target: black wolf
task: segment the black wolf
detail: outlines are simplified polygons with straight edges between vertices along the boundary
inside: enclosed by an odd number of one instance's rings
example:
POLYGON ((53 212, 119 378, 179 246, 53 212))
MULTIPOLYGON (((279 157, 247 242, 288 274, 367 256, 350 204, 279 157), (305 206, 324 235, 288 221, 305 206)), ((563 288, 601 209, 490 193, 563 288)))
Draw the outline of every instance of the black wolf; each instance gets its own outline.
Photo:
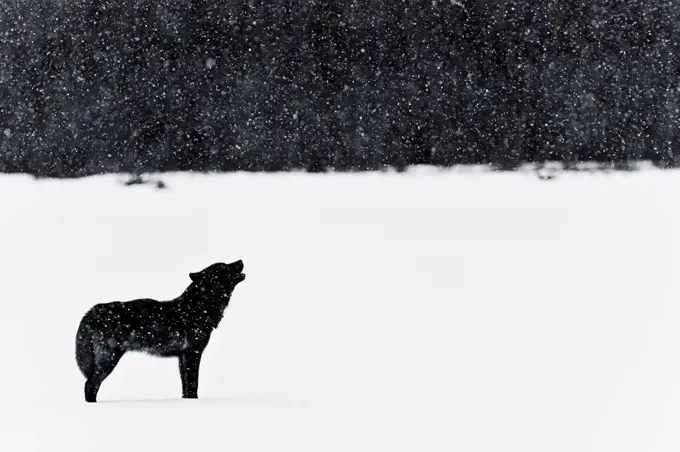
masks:
POLYGON ((229 264, 216 263, 197 273, 190 273, 192 284, 176 299, 164 302, 148 299, 97 304, 89 310, 81 320, 76 337, 76 362, 87 380, 85 384, 85 401, 94 403, 101 384, 114 369, 126 351, 142 351, 153 355, 166 357, 173 356, 179 357, 179 369, 181 378, 183 398, 197 398, 199 370, 202 354, 208 343, 212 332, 218 326, 229 303, 234 287, 245 279, 244 263, 240 260, 229 264))

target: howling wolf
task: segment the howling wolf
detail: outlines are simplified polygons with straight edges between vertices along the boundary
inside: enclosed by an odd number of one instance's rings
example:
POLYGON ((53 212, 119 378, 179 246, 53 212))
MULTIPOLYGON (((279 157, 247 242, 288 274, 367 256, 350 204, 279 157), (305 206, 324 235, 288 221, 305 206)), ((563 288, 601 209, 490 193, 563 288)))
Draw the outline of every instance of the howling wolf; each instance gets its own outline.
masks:
POLYGON ((236 286, 245 279, 244 263, 240 260, 229 264, 216 263, 197 273, 190 273, 191 284, 180 296, 173 300, 164 302, 148 299, 141 299, 125 302, 115 302, 96 304, 81 319, 76 338, 76 362, 87 380, 85 384, 85 401, 95 402, 100 387, 105 378, 112 372, 126 351, 141 351, 157 356, 179 356, 179 369, 181 378, 183 398, 197 398, 199 370, 202 354, 208 343, 212 332, 219 324, 236 286))

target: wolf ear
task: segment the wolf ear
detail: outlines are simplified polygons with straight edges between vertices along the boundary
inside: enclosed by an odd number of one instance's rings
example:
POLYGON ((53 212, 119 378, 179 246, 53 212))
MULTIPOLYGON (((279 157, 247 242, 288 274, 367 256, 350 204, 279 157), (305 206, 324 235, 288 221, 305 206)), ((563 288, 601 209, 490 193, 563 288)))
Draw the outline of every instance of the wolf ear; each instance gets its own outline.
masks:
POLYGON ((200 278, 200 273, 190 273, 189 275, 191 280, 196 283, 199 282, 200 278))

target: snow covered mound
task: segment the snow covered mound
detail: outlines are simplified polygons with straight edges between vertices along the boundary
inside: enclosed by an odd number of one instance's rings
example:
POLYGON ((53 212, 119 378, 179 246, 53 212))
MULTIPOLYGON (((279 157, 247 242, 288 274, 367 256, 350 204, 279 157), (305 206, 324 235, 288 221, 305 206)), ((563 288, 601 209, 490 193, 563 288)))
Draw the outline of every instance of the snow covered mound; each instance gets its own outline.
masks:
POLYGON ((5 451, 304 451, 626 452, 672 451, 680 448, 680 297, 676 288, 680 245, 680 178, 677 172, 646 171, 627 174, 566 174, 547 182, 527 173, 469 174, 446 171, 404 174, 164 176, 168 189, 158 190, 146 185, 125 187, 114 176, 68 181, 35 181, 19 176, 1 177, 0 338, 4 346, 0 385, 5 390, 0 408, 0 450, 5 451), (198 401, 182 400, 176 360, 128 354, 103 385, 96 405, 83 402, 83 379, 74 360, 74 337, 79 319, 93 303, 142 297, 172 299, 189 284, 188 273, 213 262, 244 259, 249 278, 237 288, 223 321, 203 357, 198 401))

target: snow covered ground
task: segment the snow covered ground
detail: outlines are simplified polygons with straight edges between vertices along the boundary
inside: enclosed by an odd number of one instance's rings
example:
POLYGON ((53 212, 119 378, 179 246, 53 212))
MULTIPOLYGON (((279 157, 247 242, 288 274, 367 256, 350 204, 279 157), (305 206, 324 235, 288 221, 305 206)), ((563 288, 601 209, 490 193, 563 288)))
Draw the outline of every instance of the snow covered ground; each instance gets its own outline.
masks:
POLYGON ((680 173, 653 171, 610 175, 570 174, 545 182, 528 173, 488 174, 417 171, 410 174, 165 176, 166 191, 146 186, 123 187, 114 176, 68 181, 35 181, 23 176, 0 177, 0 274, 0 337, 2 349, 0 420, 0 450, 5 451, 368 451, 546 452, 551 451, 680 451, 680 291, 677 287, 680 252, 680 173), (83 402, 83 380, 74 360, 74 336, 79 319, 93 303, 142 297, 173 298, 189 284, 188 273, 214 262, 244 259, 248 279, 236 289, 231 306, 204 355, 198 401, 182 401, 176 361, 127 354, 100 392, 98 405, 83 402))

